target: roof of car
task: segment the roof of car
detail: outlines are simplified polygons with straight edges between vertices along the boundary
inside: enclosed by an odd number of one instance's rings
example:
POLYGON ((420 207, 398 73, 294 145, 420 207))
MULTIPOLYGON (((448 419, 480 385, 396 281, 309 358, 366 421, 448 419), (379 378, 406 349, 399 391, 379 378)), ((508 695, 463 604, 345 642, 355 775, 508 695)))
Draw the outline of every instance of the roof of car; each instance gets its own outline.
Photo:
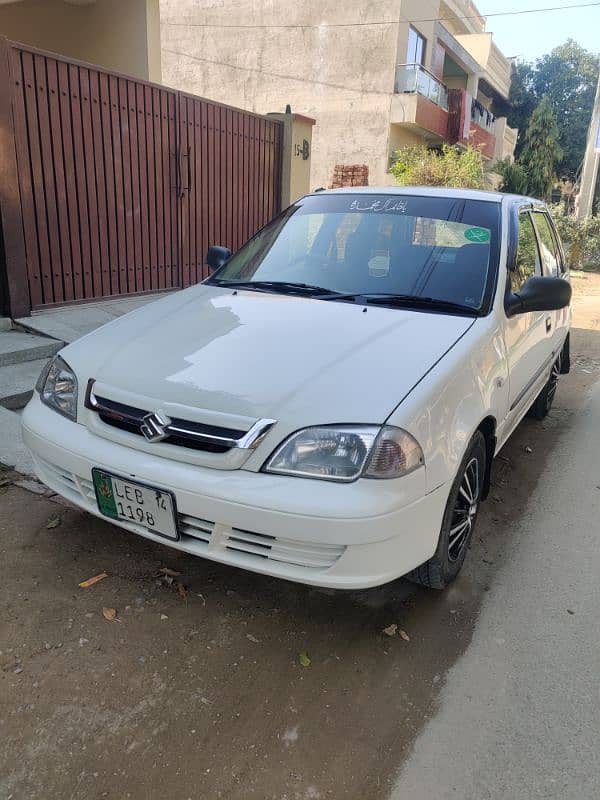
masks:
POLYGON ((490 191, 466 189, 410 186, 406 187, 386 186, 370 186, 366 187, 354 187, 326 190, 317 190, 316 194, 361 194, 414 195, 450 198, 455 198, 459 197, 468 200, 477 200, 500 203, 504 200, 513 201, 522 201, 537 204, 541 203, 533 198, 490 191))

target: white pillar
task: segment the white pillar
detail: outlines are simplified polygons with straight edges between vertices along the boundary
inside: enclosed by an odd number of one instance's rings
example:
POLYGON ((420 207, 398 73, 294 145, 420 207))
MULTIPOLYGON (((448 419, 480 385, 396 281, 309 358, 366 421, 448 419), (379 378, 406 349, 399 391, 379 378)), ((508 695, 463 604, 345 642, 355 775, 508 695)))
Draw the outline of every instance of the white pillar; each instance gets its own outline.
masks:
POLYGON ((594 197, 600 158, 598 147, 600 143, 600 75, 599 77, 594 108, 588 134, 584 165, 581 180, 581 184, 576 213, 579 219, 585 219, 592 215, 594 197))
POLYGON ((312 149, 312 129, 315 123, 315 119, 289 111, 283 114, 279 113, 269 113, 269 116, 284 122, 281 164, 281 207, 285 208, 311 190, 310 181, 311 153, 312 149))

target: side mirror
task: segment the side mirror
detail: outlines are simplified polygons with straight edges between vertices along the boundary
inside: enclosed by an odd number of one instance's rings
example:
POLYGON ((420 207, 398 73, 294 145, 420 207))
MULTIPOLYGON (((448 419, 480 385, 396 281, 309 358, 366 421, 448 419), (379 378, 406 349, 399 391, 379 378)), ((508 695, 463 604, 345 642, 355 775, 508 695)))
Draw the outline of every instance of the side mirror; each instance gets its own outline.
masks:
POLYGON ((546 311, 562 309, 570 304, 572 292, 571 286, 564 278, 552 277, 533 276, 526 281, 518 293, 509 293, 505 300, 505 309, 507 317, 511 317, 517 314, 535 311, 546 311))
POLYGON ((212 272, 218 269, 226 263, 232 254, 228 248, 221 246, 210 246, 207 252, 206 261, 209 268, 212 272))

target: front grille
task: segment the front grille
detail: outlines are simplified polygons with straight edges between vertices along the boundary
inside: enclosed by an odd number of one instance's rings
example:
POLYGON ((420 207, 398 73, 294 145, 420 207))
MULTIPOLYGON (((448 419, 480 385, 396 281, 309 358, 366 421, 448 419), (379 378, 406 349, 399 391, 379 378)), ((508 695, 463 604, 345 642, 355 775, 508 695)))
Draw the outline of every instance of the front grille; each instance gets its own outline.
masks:
POLYGON ((256 448, 277 421, 270 419, 259 419, 247 430, 218 426, 171 417, 155 410, 149 411, 97 395, 94 391, 95 379, 89 379, 87 386, 84 406, 91 411, 97 413, 100 420, 106 425, 143 438, 147 441, 166 443, 205 452, 221 454, 236 448, 240 450, 250 450, 256 448))
MULTIPOLYGON (((167 429, 168 435, 161 442, 206 452, 217 453, 226 453, 245 435, 246 431, 197 423, 177 418, 171 418, 167 429)), ((95 394, 94 399, 94 405, 88 407, 97 412, 100 419, 106 425, 143 437, 142 426, 145 417, 148 411, 124 404, 95 394)))

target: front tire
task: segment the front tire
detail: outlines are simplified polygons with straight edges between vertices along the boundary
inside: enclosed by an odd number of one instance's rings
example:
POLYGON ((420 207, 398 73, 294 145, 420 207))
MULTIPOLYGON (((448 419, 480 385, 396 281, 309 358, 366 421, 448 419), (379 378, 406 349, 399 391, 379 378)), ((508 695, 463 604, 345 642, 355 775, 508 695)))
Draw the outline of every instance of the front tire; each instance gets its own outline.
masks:
POLYGON ((486 470, 487 451, 485 437, 478 430, 473 437, 462 461, 451 489, 444 514, 437 550, 433 557, 407 575, 407 579, 427 587, 442 590, 457 577, 463 565, 476 523, 484 485, 486 470))

